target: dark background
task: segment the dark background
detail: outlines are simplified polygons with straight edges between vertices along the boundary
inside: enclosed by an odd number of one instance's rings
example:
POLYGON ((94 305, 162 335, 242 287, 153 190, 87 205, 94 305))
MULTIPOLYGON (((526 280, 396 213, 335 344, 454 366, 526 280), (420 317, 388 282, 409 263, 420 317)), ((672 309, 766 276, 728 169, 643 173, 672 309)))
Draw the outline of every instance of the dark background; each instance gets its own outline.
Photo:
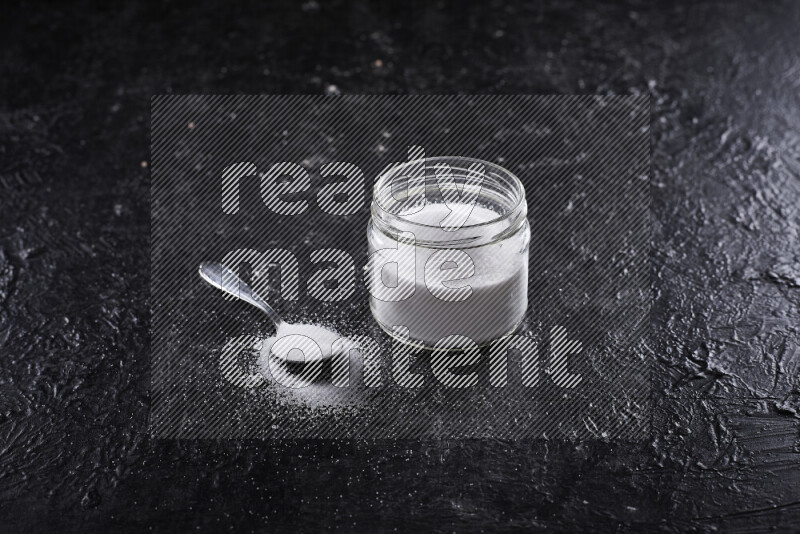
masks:
POLYGON ((11 532, 250 530, 467 530, 519 527, 580 531, 794 531, 800 524, 800 214, 800 4, 793 2, 602 3, 561 2, 467 5, 463 2, 331 3, 308 1, 229 6, 221 2, 141 4, 3 4, 0 61, 0 530, 11 532), (653 310, 654 412, 651 437, 643 442, 479 441, 386 442, 160 441, 149 438, 148 144, 150 96, 167 93, 557 93, 650 94, 652 105, 653 310))

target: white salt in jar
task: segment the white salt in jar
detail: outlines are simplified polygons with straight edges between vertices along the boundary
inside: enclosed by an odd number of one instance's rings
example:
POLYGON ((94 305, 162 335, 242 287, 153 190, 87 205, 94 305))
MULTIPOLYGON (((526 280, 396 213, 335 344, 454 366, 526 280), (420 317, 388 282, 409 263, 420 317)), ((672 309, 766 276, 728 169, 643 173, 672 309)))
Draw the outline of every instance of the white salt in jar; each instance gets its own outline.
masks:
POLYGON ((451 336, 465 336, 481 346, 514 331, 523 319, 527 307, 528 257, 530 234, 524 188, 518 178, 505 169, 492 163, 463 157, 437 157, 412 161, 395 167, 381 175, 375 185, 368 232, 370 260, 365 269, 371 295, 370 304, 373 316, 385 331, 404 342, 429 348, 452 348, 459 345, 451 336))

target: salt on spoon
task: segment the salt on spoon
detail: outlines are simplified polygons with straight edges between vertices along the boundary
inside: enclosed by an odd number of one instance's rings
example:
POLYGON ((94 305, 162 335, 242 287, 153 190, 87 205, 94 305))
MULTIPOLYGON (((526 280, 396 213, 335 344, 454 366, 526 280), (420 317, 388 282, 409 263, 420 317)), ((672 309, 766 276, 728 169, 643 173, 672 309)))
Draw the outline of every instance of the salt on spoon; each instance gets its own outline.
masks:
POLYGON ((293 343, 284 343, 276 342, 272 347, 272 354, 280 360, 290 363, 311 363, 315 361, 322 361, 332 357, 334 344, 339 338, 344 340, 337 345, 337 352, 346 350, 352 347, 352 343, 333 331, 317 325, 309 324, 293 324, 285 322, 268 304, 231 270, 219 263, 205 262, 199 266, 199 274, 206 281, 215 287, 262 310, 276 326, 276 337, 278 341, 291 335, 302 336, 316 343, 320 350, 316 350, 312 343, 301 338, 293 338, 293 343))

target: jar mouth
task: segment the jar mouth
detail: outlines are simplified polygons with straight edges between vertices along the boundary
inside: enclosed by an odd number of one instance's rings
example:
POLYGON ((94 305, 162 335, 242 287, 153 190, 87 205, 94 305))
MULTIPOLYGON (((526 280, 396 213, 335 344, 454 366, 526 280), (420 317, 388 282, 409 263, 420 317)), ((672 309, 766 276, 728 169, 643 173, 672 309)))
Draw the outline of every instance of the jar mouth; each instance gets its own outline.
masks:
MULTIPOLYGON (((516 175, 498 164, 475 158, 456 156, 439 156, 413 160, 396 166, 379 176, 373 190, 373 211, 379 211, 381 215, 393 217, 403 218, 402 208, 400 213, 392 209, 391 201, 395 201, 394 206, 401 204, 392 194, 392 182, 398 178, 404 178, 415 172, 424 176, 423 184, 410 188, 406 194, 419 193, 424 189, 423 203, 412 203, 421 209, 426 205, 429 192, 440 187, 435 172, 437 166, 446 164, 455 180, 463 180, 470 175, 472 168, 483 167, 483 180, 477 188, 480 192, 487 184, 496 197, 504 197, 488 208, 498 215, 490 219, 476 222, 465 221, 461 228, 470 228, 487 227, 509 218, 519 211, 525 202, 524 186, 516 175), (498 207, 502 207, 502 212, 498 212, 498 207)), ((405 224, 427 228, 440 228, 440 224, 433 224, 405 219, 405 224)), ((464 182, 462 191, 466 192, 467 188, 476 188, 464 182)), ((483 206, 480 198, 476 198, 475 206, 483 206)))
POLYGON ((510 235, 527 222, 527 207, 524 188, 519 178, 506 169, 494 163, 474 158, 441 156, 413 160, 393 167, 382 174, 375 183, 371 208, 373 224, 386 235, 413 232, 418 245, 433 247, 473 247, 492 242, 510 235))

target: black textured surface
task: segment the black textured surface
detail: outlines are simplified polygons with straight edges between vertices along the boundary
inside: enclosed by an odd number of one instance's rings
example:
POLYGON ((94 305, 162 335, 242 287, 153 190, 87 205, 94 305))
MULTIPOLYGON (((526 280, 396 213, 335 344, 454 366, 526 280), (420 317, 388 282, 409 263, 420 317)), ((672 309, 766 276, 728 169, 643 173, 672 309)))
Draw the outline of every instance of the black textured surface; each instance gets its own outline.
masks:
POLYGON ((308 1, 236 6, 165 3, 151 10, 138 5, 49 7, 4 4, 0 88, 0 510, 4 531, 195 530, 252 530, 296 526, 301 530, 481 529, 516 526, 562 530, 794 531, 800 523, 800 315, 799 218, 800 182, 800 6, 793 2, 599 5, 588 8, 576 2, 473 8, 429 2, 378 6, 308 1), (642 443, 445 441, 439 442, 265 442, 157 441, 147 438, 148 394, 148 107, 151 94, 171 92, 322 93, 361 92, 651 93, 653 108, 653 340, 655 413, 652 438, 642 443))

